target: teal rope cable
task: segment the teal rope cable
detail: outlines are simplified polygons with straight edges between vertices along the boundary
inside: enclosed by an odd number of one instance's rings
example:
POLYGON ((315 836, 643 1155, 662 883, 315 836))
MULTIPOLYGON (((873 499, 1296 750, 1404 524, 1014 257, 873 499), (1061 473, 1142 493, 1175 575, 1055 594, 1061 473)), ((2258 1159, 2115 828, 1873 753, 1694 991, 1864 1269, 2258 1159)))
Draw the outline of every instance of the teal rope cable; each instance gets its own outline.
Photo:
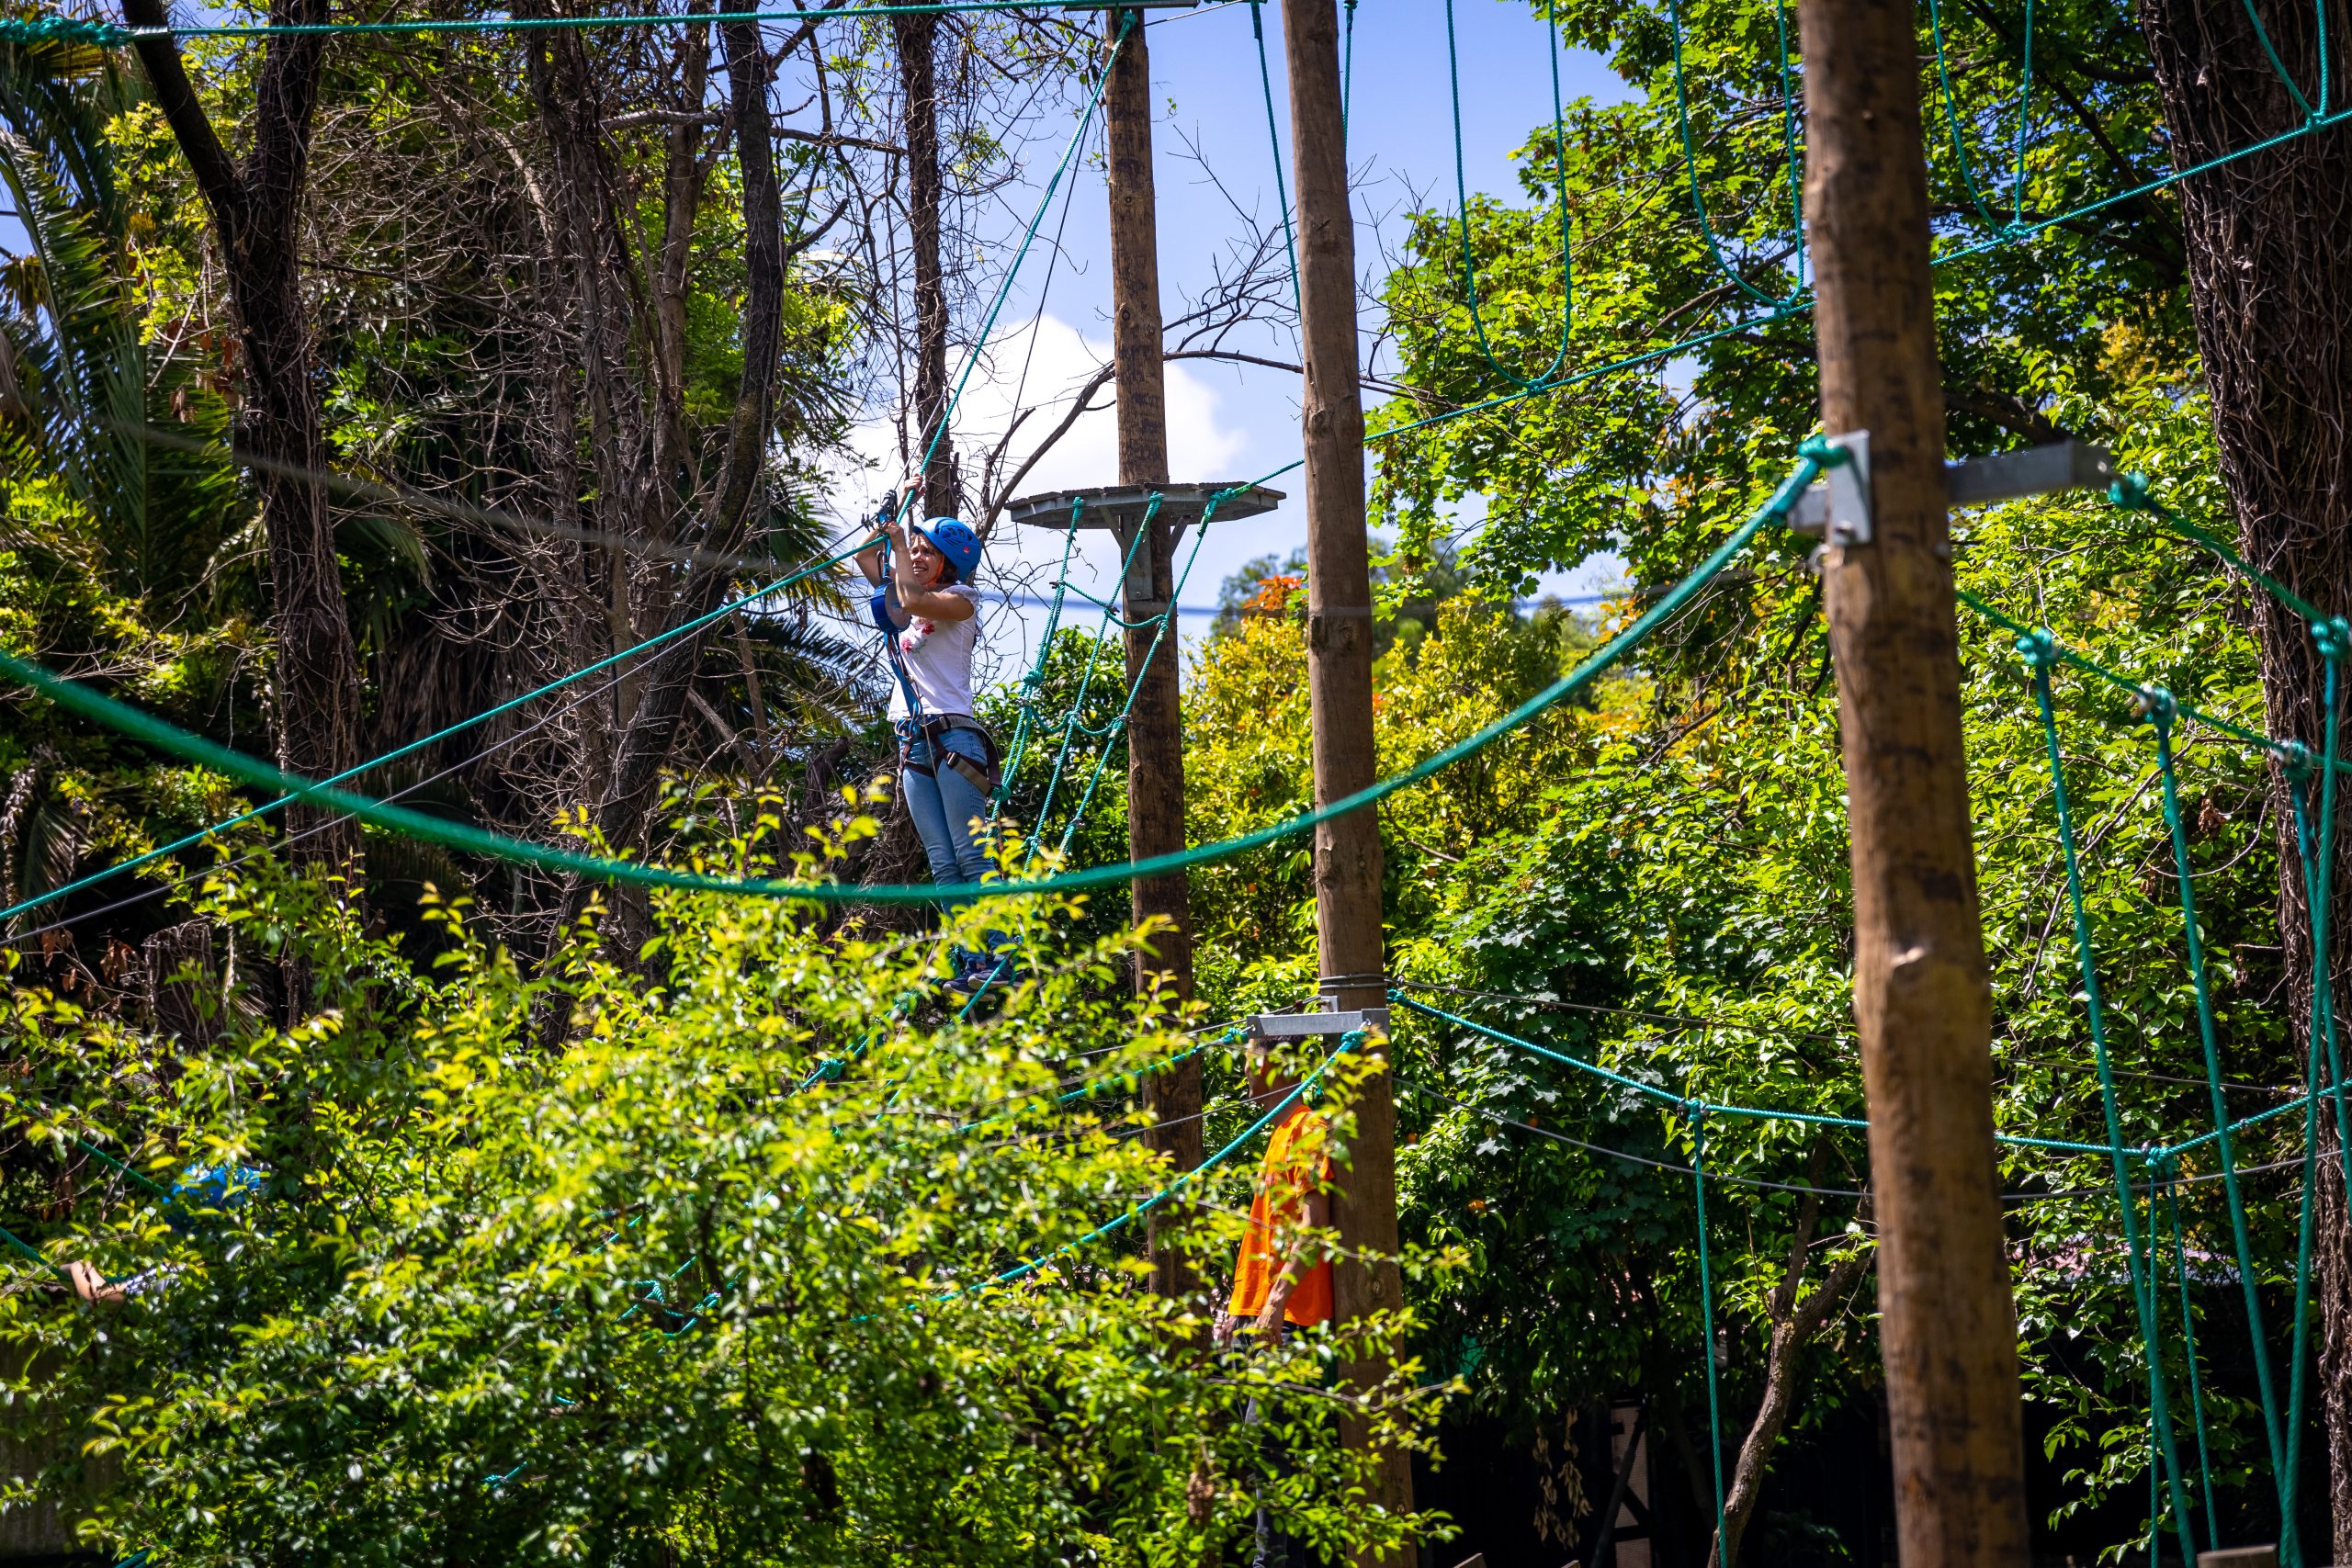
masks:
MULTIPOLYGON (((1077 158, 1107 88, 1111 63, 1107 58, 1060 159, 1047 182, 978 331, 968 348, 952 392, 925 446, 923 457, 911 477, 918 477, 925 471, 959 406, 970 376, 979 361, 1021 268, 1041 228, 1057 189, 1077 158)), ((1114 40, 1110 52, 1114 57, 1136 27, 1137 11, 1125 10, 1119 33, 1114 40)))
POLYGON ((2002 228, 1977 180, 1973 164, 1965 146, 1956 96, 1949 69, 1947 45, 1940 12, 1940 0, 1928 0, 1932 41, 1948 136, 1964 187, 1986 229, 1998 231, 2002 228))
POLYGON ((1248 833, 1136 862, 1032 878, 960 885, 879 885, 862 886, 788 879, 720 876, 598 856, 520 840, 353 794, 284 772, 256 758, 217 744, 2 650, 0 674, 77 714, 164 750, 419 840, 493 858, 640 886, 837 903, 926 904, 946 899, 1068 894, 1216 862, 1311 830, 1321 823, 1372 807, 1526 726, 1616 666, 1741 554, 1769 523, 1784 521, 1805 487, 1823 470, 1820 460, 1808 453, 1772 497, 1676 586, 1572 670, 1507 714, 1416 763, 1349 796, 1248 833))
POLYGON ((1720 1568, 1729 1562, 1724 1551, 1725 1495, 1722 1451, 1722 1417, 1713 1312, 1704 1176, 1704 1119, 1709 1107, 1702 1102, 1692 1102, 1687 1107, 1693 1137, 1692 1174, 1698 1234, 1698 1261, 1709 1420, 1708 1443, 1713 1470, 1716 1521, 1714 1560, 1720 1568))
POLYGON ((2204 1507, 2208 1550, 2219 1550, 2219 1515, 2213 1490, 2207 1416, 2202 1399, 2196 1343, 2195 1322, 2186 1259, 2185 1235, 2180 1219, 2177 1170, 2168 1159, 2163 1163, 2163 1184, 2169 1215, 2181 1309, 2183 1345, 2188 1391, 2191 1399, 2204 1507))
POLYGON ((1574 319, 1573 272, 1571 222, 1566 193, 1564 118, 1559 80, 1559 36, 1555 15, 1556 0, 1545 0, 1545 27, 1550 45, 1554 107, 1555 195, 1560 224, 1559 250, 1563 288, 1562 321, 1558 347, 1551 363, 1532 377, 1524 378, 1499 362, 1485 330, 1479 299, 1466 189, 1465 157, 1453 0, 1445 0, 1444 10, 1457 191, 1457 217, 1464 297, 1476 344, 1489 368, 1526 390, 1544 387, 1564 367, 1571 345, 1574 319))
MULTIPOLYGON (((698 629, 855 555, 856 546, 808 565, 705 615, 494 706, 327 778, 323 784, 339 784, 466 731, 579 681, 698 629)), ((300 798, 299 791, 220 819, 201 829, 0 909, 2 921, 115 876, 196 846, 216 835, 280 809, 300 798)))
POLYGON ((73 1282, 70 1274, 36 1247, 4 1228, 0 1228, 0 1240, 34 1262, 39 1264, 70 1286, 73 1282))
MULTIPOLYGON (((1669 1107, 1679 1106, 1681 1100, 1668 1090, 1419 1001, 1393 989, 1389 998, 1394 1004, 1505 1044, 1570 1066, 1669 1107)), ((1710 1103, 1712 1114, 1768 1122, 1860 1130, 1869 1127, 1866 1120, 1765 1107, 1710 1103)), ((2118 1145, 2098 1145, 1996 1133, 1996 1142, 2007 1145, 2075 1154, 2110 1155, 2132 1153, 2118 1145)))
MULTIPOLYGON (((2179 890, 2188 970, 2194 994, 2209 1090, 2220 1135, 2215 1139, 2228 1203, 2269 1450, 2284 1505, 2290 1483, 2285 1478, 2286 1443, 2276 1396, 2270 1354, 2264 1327, 2253 1248, 2238 1179, 2219 1060, 2218 1043, 2184 823, 2180 811, 2171 734, 2175 707, 2168 692, 2152 685, 2146 692, 2147 716, 2155 735, 2163 810, 2171 840, 2179 890)), ((2291 1515, 2282 1525, 2282 1551, 2293 1534, 2291 1515)))
POLYGON ((1110 757, 1114 739, 1125 733, 1143 681, 1152 666, 1174 620, 1172 607, 1182 596, 1216 508, 1227 492, 1220 491, 1212 496, 1193 533, 1193 546, 1182 570, 1171 584, 1170 608, 1158 615, 1153 638, 1138 665, 1119 714, 1104 729, 1095 761, 1080 801, 1063 832, 1057 854, 1066 855, 1079 825, 1093 798, 1110 757))
POLYGON ((1340 1055, 1360 1048, 1365 1035, 1360 1031, 1341 1035, 1340 1043, 1315 1069, 1245 1130, 1200 1164, 1155 1194, 1068 1244, 1001 1272, 984 1282, 948 1292, 940 1302, 977 1294, 1028 1275, 1043 1266, 1146 1216, 1222 1162, 1271 1124, 1316 1083, 1340 1055))
MULTIPOLYGON (((1683 25, 1679 0, 1668 0, 1668 7, 1672 44, 1672 77, 1675 88, 1678 120, 1693 211, 1715 269, 1739 290, 1758 304, 1783 309, 1794 302, 1795 295, 1781 299, 1758 289, 1739 275, 1726 259, 1707 210, 1699 171, 1699 156, 1691 127, 1685 77, 1683 25)), ((1793 116, 1793 103, 1784 103, 1784 116, 1793 116)), ((1792 163, 1789 174, 1792 181, 1799 177, 1792 163)))
POLYGON ((1250 14, 1259 62, 1272 157, 1272 166, 1293 287, 1295 310, 1304 316, 1294 226, 1283 167, 1283 162, 1262 24, 1263 0, 1250 0, 1250 14))
POLYGON ((1797 142, 1795 107, 1798 97, 1792 75, 1786 0, 1774 0, 1774 16, 1783 102, 1783 130, 1784 155, 1789 173, 1788 186, 1799 293, 1804 288, 1809 257, 1804 218, 1801 163, 1797 142))
POLYGON ((2324 1024, 2347 1193, 2352 1196, 2352 1116, 2346 1105, 2343 1069, 2335 1025, 2332 968, 2329 961, 2334 847, 2341 728, 2341 673, 2344 656, 2352 647, 2352 626, 2341 618, 2329 618, 2312 632, 2325 666, 2321 818, 2317 858, 2312 877, 2316 897, 2311 904, 2314 957, 2313 1007, 2324 1024))
POLYGON ((1001 807, 1012 787, 1024 757, 1034 724, 1036 704, 1050 657, 1069 585, 1069 572, 1086 499, 1081 495, 1073 500, 1070 521, 1065 531, 1064 550, 1035 659, 1023 680, 1014 738, 1007 748, 999 784, 989 804, 992 818, 1001 807))
POLYGON ((2050 677, 2057 658, 2055 639, 2045 631, 2018 637, 2016 647, 2030 670, 2052 781, 2053 808, 2065 873, 2088 1030, 2100 1082, 2102 1108, 2127 1247, 2127 1259, 2143 1348, 2148 1359, 2151 1424, 2169 1473, 2185 1563, 2195 1561, 2188 1503, 2181 1481, 2170 1415, 2155 1299, 2154 1267, 2141 1235, 2123 1140, 2118 1094, 2104 1025, 2104 1008, 2081 874, 2079 850, 2065 779, 2050 677))
MULTIPOLYGON (((2281 1553, 2286 1568, 2301 1568, 2301 1552, 2296 1521, 2308 1366, 2321 1087, 2324 1062, 2337 1112, 2340 1153, 2352 1163, 2352 1145, 2344 1145, 2345 1109, 2332 1023, 2332 982, 2328 936, 2334 828, 2335 769, 2324 769, 2318 856, 2305 858, 2304 874, 2313 946, 2313 976, 2302 1187, 2299 1220, 2299 1249, 2291 1309, 2294 1314, 2287 1463, 2280 1483, 2282 1516, 2281 1553)), ((2338 740, 2341 661, 2352 638, 2352 629, 2338 618, 2315 625, 2312 633, 2324 660, 2324 756, 2332 762, 2338 740)))
MULTIPOLYGON (((566 30, 629 26, 680 26, 712 20, 709 15, 644 13, 611 16, 399 20, 355 23, 213 25, 123 28, 103 23, 87 24, 75 37, 112 47, 152 37, 187 39, 261 39, 311 36, 392 36, 566 30)), ((718 18, 762 24, 841 20, 888 17, 1035 11, 1043 8, 1039 0, 933 0, 924 4, 845 6, 837 9, 778 9, 718 18)), ((1165 6, 1172 0, 1123 0, 1129 5, 1165 6)), ((6 41, 16 29, 0 28, 0 41, 6 41)))
MULTIPOLYGON (((1071 751, 1106 639, 1098 627, 1080 686, 1068 713, 1057 758, 1044 794, 1031 836, 1032 844, 1042 836, 1071 751)), ((1150 524, 1159 507, 1161 497, 1155 491, 1148 504, 1143 525, 1137 528, 1122 558, 1119 578, 1124 582, 1131 570, 1136 552, 1149 536, 1150 524)))
POLYGON ((2008 227, 2011 232, 2021 228, 2024 218, 2027 175, 2027 159, 2033 77, 2033 49, 2036 0, 2024 0, 2022 25, 2022 58, 2019 99, 2015 137, 2015 160, 2012 179, 2012 214, 2008 227))
MULTIPOLYGON (((2344 1166, 2347 1191, 2352 1191, 2352 1128, 2348 1128, 2340 1053, 2334 1024, 2332 989, 2321 953, 2325 950, 2314 943, 2313 1027, 2324 1032, 2329 1072, 2330 1094, 2335 1104, 2339 1135, 2339 1151, 2344 1166)), ((2305 870, 2307 909, 2317 909, 2325 896, 2316 879, 2315 843, 2309 813, 2308 780, 2291 780, 2290 795, 2296 821, 2298 847, 2305 870)))
POLYGON ((1342 86, 1342 145, 1345 145, 1351 104, 1352 71, 1352 42, 1358 0, 1345 0, 1343 10, 1342 86))
MULTIPOLYGON (((2177 714, 2237 741, 2262 750, 2284 761, 2291 761, 2299 750, 2294 743, 2278 741, 2175 700, 2177 714)), ((2052 637, 2052 643, 2058 662, 2098 679, 2138 698, 2146 692, 2145 682, 2113 670, 2065 647, 2052 637)), ((1956 599, 2015 637, 2030 637, 2052 636, 2046 629, 2037 629, 2013 618, 1970 590, 1955 588, 1956 599)))
POLYGON ((2254 565, 2215 534, 2195 524, 2154 497, 2145 475, 2130 472, 2111 485, 2107 493, 2110 503, 2126 512, 2146 512, 2159 520, 2166 529, 2203 547, 2314 626, 2325 624, 2328 618, 2315 606, 2254 565))
POLYGON ((2326 94, 2324 38, 2325 8, 2324 1, 2317 6, 2322 29, 2321 84, 2322 107, 2316 107, 2302 94, 2275 46, 2253 0, 2242 0, 2244 11, 2278 78, 2308 121, 2322 115, 2326 94))

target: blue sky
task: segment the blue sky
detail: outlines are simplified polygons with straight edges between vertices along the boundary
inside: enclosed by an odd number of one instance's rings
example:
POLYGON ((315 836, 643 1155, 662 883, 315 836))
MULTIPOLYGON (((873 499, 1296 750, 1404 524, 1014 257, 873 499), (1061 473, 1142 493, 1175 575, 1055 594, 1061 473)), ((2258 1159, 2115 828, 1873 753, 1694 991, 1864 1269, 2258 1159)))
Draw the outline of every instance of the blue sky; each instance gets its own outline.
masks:
MULTIPOLYGON (((1280 208, 1250 5, 1230 3, 1153 15, 1149 31, 1155 94, 1162 107, 1155 135, 1164 311, 1175 313, 1181 294, 1207 283, 1215 258, 1241 227, 1235 207, 1271 220, 1280 208)), ((1358 191, 1359 267, 1367 285, 1378 284, 1381 236, 1401 237, 1403 214, 1420 205, 1453 208, 1454 135, 1447 85, 1445 0, 1362 0, 1355 23, 1350 146, 1358 191)), ((1059 260, 1042 300, 1046 271, 1035 255, 1021 271, 1003 317, 1012 323, 969 392, 958 434, 966 442, 1002 425, 1011 380, 1025 367, 1028 401, 1088 372, 1108 354, 1108 227, 1099 170, 1080 169, 1059 260)), ((1512 0, 1455 0, 1464 173, 1470 190, 1521 199, 1514 151, 1552 112, 1550 62, 1542 14, 1512 0)), ((1299 456, 1298 378, 1275 370, 1192 362, 1170 367, 1170 476, 1177 480, 1256 479, 1299 456)), ((1284 553, 1305 540, 1295 473, 1272 481, 1294 498, 1269 516, 1213 527, 1182 597, 1187 604, 1213 603, 1221 579, 1254 556, 1284 553)), ((1024 492, 1109 483, 1117 476, 1109 412, 1090 416, 1037 468, 1024 492)), ((1059 544, 1046 534, 1010 540, 1004 529, 991 557, 1007 585, 1045 592, 1059 544)), ((1615 102, 1626 88, 1593 53, 1562 51, 1561 93, 1615 102)), ((1263 22, 1286 184, 1288 112, 1278 8, 1267 6, 1263 22)), ((1000 662, 1017 670, 1041 613, 1015 608, 990 627, 1000 662)), ((1108 593, 1116 570, 1108 538, 1096 535, 1077 582, 1108 593)), ((1547 580, 1546 589, 1575 593, 1615 583, 1614 563, 1601 562, 1547 580)), ((1032 160, 1041 179, 1069 131, 1069 120, 1040 128, 1032 160)), ((1007 195, 1006 229, 1014 231, 1035 208, 1035 186, 1007 195)), ((1295 358, 1287 332, 1255 345, 1273 358, 1295 358)), ((864 500, 846 485, 841 502, 864 500)))
MULTIPOLYGON (((1236 208, 1270 223, 1281 209, 1250 4, 1228 0, 1191 10, 1150 12, 1164 308, 1208 282, 1214 261, 1244 227, 1236 208)), ((1378 286, 1382 239, 1401 235, 1403 215, 1422 204, 1453 207, 1454 137, 1446 72, 1447 0, 1361 0, 1355 21, 1351 160, 1357 182, 1360 270, 1368 288, 1378 286)), ((1102 170, 1091 158, 1073 172, 1065 220, 1058 202, 1046 230, 1062 229, 1059 257, 1041 243, 1021 270, 956 423, 967 451, 1003 428, 1015 391, 1031 403, 1065 392, 1108 355, 1108 247, 1102 170)), ((1463 160, 1469 188, 1519 200, 1516 167, 1509 156, 1551 112, 1552 91, 1544 18, 1522 0, 1455 0, 1452 7, 1460 54, 1463 160)), ((1278 371, 1193 362, 1170 367, 1171 478, 1218 481, 1257 477, 1292 462, 1299 452, 1297 378, 1278 371)), ((1006 189, 978 221, 981 280, 991 286, 1073 124, 1080 97, 1027 126, 1027 180, 1006 189)), ((1305 541, 1295 473, 1273 481, 1294 499, 1271 515, 1213 528, 1182 598, 1191 604, 1213 602, 1220 580, 1253 556, 1284 553, 1305 541)), ((1024 492, 1112 482, 1117 477, 1110 413, 1091 414, 1035 468, 1024 492)), ((1055 540, 1007 525, 991 558, 1001 588, 1048 592, 1055 540)), ((1613 101, 1625 88, 1596 55, 1562 51, 1562 93, 1613 101)), ((1038 613, 1014 605, 991 621, 999 669, 1024 665, 1038 613)), ((1278 6, 1267 5, 1262 21, 1287 182, 1287 105, 1278 6)), ((1094 536, 1076 581, 1107 594, 1116 570, 1105 536, 1094 536)), ((832 505, 844 523, 870 502, 883 478, 845 473, 832 505)), ((1600 562, 1546 581, 1553 592, 1587 592, 1614 581, 1613 563, 1600 562)), ((860 446, 879 462, 895 444, 879 421, 865 430, 860 446)), ((1277 359, 1296 357, 1286 332, 1249 345, 1277 359)), ((15 223, 0 218, 0 248, 22 243, 15 223)), ((1023 433, 1046 428, 1058 414, 1049 407, 1032 416, 1023 433)), ((188 6, 184 16, 209 15, 213 6, 188 6)))

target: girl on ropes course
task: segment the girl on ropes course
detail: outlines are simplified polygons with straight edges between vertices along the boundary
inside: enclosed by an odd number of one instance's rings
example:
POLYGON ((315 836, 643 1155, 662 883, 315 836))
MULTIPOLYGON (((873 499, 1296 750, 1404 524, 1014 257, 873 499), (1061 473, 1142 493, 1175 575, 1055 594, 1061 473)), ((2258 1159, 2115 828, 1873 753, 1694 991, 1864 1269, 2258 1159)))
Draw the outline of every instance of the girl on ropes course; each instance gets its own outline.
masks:
MULTIPOLYGON (((868 604, 895 675, 888 711, 899 745, 900 789, 924 848, 933 880, 942 886, 981 882, 990 871, 990 800, 1001 777, 999 748, 974 715, 973 667, 979 637, 978 593, 972 582, 984 549, 975 531, 956 517, 939 516, 913 527, 903 522, 896 492, 885 492, 875 517, 876 532, 854 558, 874 590, 868 604)), ((998 965, 997 957, 957 947, 954 955, 956 989, 976 989, 998 965)), ((950 910, 963 900, 943 900, 950 910)), ((988 946, 1001 946, 992 932, 988 946)))

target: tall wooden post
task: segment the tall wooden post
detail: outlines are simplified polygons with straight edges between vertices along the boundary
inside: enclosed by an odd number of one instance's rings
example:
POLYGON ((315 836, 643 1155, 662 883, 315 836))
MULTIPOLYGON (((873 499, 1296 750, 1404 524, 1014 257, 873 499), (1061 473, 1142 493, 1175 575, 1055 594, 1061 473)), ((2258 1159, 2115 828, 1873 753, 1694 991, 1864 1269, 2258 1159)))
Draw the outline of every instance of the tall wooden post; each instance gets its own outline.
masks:
MULTIPOLYGON (((1305 377, 1303 423, 1307 534, 1307 633, 1315 797, 1318 807, 1367 787, 1376 779, 1372 687, 1372 630, 1352 222, 1344 141, 1336 0, 1286 0, 1283 18, 1292 117, 1305 377)), ((1394 1164, 1394 1101, 1385 1070, 1368 1078, 1355 1106, 1356 1128, 1334 1201, 1335 1222, 1346 1252, 1334 1268, 1335 1314, 1343 1322, 1402 1306, 1394 1164)), ((1381 842, 1375 811, 1367 809, 1322 824, 1316 832, 1314 870, 1323 992, 1339 1010, 1385 1007, 1381 842)), ((1371 1501, 1394 1511, 1411 1508, 1409 1455, 1386 1452, 1371 1501)), ((1351 1443, 1363 1440, 1358 1427, 1346 1434, 1351 1443)), ((1385 1042, 1370 1046, 1385 1059, 1385 1042)))
MULTIPOLYGON (((1107 140, 1119 479, 1123 484, 1160 485, 1169 481, 1154 183, 1149 64, 1143 14, 1114 10, 1105 15, 1114 51, 1103 102, 1107 140)), ((1175 527, 1155 520, 1140 552, 1148 558, 1149 599, 1127 593, 1126 619, 1139 622, 1166 611, 1171 619, 1164 633, 1155 625, 1129 626, 1125 637, 1127 674, 1136 693, 1127 725, 1129 853, 1136 861, 1182 850, 1186 835, 1178 627, 1173 624, 1175 527)), ((1162 917, 1171 927, 1152 939, 1154 960, 1136 964, 1136 987, 1143 992, 1161 976, 1182 1001, 1193 995, 1193 971, 1186 876, 1181 872, 1131 883, 1133 918, 1162 917)), ((1196 1056, 1153 1078, 1146 1091, 1156 1122, 1152 1143, 1179 1168, 1191 1171, 1203 1159, 1201 1064, 1196 1056)), ((1156 1244, 1153 1248, 1158 1288, 1174 1295, 1189 1286, 1177 1257, 1156 1244)))
POLYGON ((1989 990, 1975 882, 1962 735, 1944 462, 1944 402, 1937 355, 1914 10, 1890 0, 1799 0, 1808 120, 1806 211, 1812 227, 1823 423, 1832 434, 1868 431, 1869 541, 1831 547, 1823 558, 1825 600, 1839 692, 1856 925, 1855 1007, 1869 1111, 1874 1204, 1881 1230, 1879 1273, 1901 1560, 1906 1568, 2012 1568, 2029 1558, 2015 1318, 1998 1201, 1991 1099, 1989 990))

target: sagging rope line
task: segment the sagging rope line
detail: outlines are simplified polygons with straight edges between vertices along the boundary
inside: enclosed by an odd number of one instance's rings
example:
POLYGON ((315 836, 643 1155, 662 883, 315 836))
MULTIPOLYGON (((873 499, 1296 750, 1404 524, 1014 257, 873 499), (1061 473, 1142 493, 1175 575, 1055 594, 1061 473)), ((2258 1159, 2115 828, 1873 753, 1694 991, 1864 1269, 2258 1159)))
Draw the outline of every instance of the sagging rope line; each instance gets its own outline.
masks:
MULTIPOLYGON (((803 23, 906 16, 1051 12, 1065 8, 1052 0, 929 0, 923 3, 843 6, 836 8, 769 10, 713 17, 708 13, 649 13, 599 16, 394 20, 356 23, 189 25, 126 27, 102 21, 63 17, 45 17, 0 23, 0 43, 66 41, 116 49, 146 38, 202 39, 262 39, 320 36, 393 36, 526 32, 641 26, 707 26, 712 22, 803 23)), ((1189 6, 1193 0, 1120 0, 1121 4, 1140 8, 1176 8, 1189 6)))
MULTIPOLYGON (((802 567, 752 592, 525 694, 322 781, 324 784, 339 784, 466 730, 628 659, 656 649, 852 558, 863 547, 862 541, 802 567)), ((966 391, 971 375, 1059 186, 1077 155, 1107 86, 1108 66, 1098 76, 1093 91, 1029 221, 1022 242, 1003 276, 980 332, 971 345, 923 457, 926 465, 966 391)), ((1 921, 119 874, 195 846, 212 836, 303 799, 299 789, 260 807, 231 816, 177 840, 0 910, 1 921)), ((1124 42, 1135 21, 1131 10, 1113 48, 1124 42)))
POLYGON ((1625 659, 1747 547, 1769 522, 1784 521, 1798 498, 1837 455, 1814 442, 1773 497, 1668 592, 1569 672, 1504 716, 1408 768, 1344 798, 1242 835, 1139 861, 1079 871, 978 884, 852 886, 787 879, 718 876, 538 845, 396 807, 285 772, 261 760, 206 739, 11 654, 0 652, 0 674, 130 738, 235 777, 428 842, 517 863, 647 887, 838 903, 919 904, 950 899, 1059 895, 1184 870, 1310 831, 1322 823, 1366 808, 1507 737, 1579 692, 1625 659))

